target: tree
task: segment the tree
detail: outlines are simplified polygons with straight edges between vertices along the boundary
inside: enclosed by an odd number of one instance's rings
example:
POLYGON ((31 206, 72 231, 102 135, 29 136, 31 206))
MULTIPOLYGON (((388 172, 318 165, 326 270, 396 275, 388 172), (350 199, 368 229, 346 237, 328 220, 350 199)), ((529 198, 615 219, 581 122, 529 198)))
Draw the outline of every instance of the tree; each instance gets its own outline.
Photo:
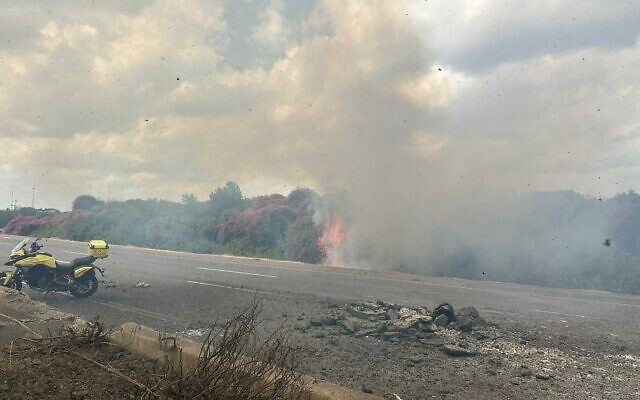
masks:
POLYGON ((104 203, 98 200, 94 197, 89 195, 81 195, 74 200, 72 207, 72 211, 81 210, 89 210, 100 205, 104 203))
POLYGON ((198 201, 195 195, 191 193, 183 193, 181 199, 182 204, 183 204, 188 207, 192 207, 197 204, 198 201))
POLYGON ((306 188, 298 188, 289 193, 287 200, 289 204, 292 208, 302 211, 300 212, 306 212, 309 205, 313 199, 318 197, 318 195, 310 189, 306 188))
POLYGON ((319 243, 319 238, 321 234, 320 229, 314 223, 311 216, 307 215, 298 219, 290 225, 287 231, 285 241, 285 258, 293 260, 308 263, 318 263, 322 262, 326 255, 319 243))
POLYGON ((232 211, 238 211, 245 207, 246 203, 247 203, 237 183, 230 181, 225 184, 225 186, 216 188, 209 196, 209 207, 216 218, 224 214, 228 214, 232 211))

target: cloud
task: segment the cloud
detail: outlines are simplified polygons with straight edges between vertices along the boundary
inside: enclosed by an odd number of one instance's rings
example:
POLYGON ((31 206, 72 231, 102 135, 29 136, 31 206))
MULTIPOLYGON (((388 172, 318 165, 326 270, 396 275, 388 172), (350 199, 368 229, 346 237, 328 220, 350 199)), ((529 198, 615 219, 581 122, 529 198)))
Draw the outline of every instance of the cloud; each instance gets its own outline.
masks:
POLYGON ((281 0, 271 0, 269 4, 261 16, 261 22, 256 27, 251 38, 261 45, 276 50, 281 50, 287 47, 290 43, 292 31, 288 21, 286 21, 282 14, 283 4, 281 0))
POLYGON ((228 18, 235 4, 193 1, 188 3, 163 0, 137 3, 126 8, 101 6, 90 12, 66 3, 65 16, 33 5, 1 11, 2 19, 24 21, 10 29, 14 45, 0 47, 0 71, 6 79, 0 85, 0 148, 7 149, 1 162, 0 193, 8 200, 10 185, 17 185, 20 198, 27 199, 34 184, 46 204, 68 209, 73 197, 87 192, 104 198, 153 197, 176 199, 187 190, 203 198, 216 186, 235 178, 250 195, 307 184, 333 197, 350 223, 349 254, 363 264, 413 264, 454 245, 436 243, 442 230, 463 242, 479 232, 456 221, 476 221, 478 226, 491 226, 493 212, 487 212, 487 204, 498 203, 504 192, 538 189, 574 188, 590 194, 610 194, 633 187, 639 183, 637 72, 640 66, 638 35, 631 30, 620 35, 615 22, 623 26, 636 14, 620 5, 606 10, 598 3, 577 7, 545 9, 533 4, 521 10, 491 2, 456 5, 450 2, 419 3, 321 0, 309 12, 292 21, 290 4, 271 2, 252 16, 243 41, 232 38, 228 18), (258 38, 269 48, 269 57, 256 53, 259 62, 237 65, 228 46, 245 42, 249 54, 258 38), (610 42, 579 35, 595 19, 610 42), (574 16, 578 25, 566 39, 558 40, 574 16))
MULTIPOLYGON (((0 90, 0 98, 6 99, 0 108, 0 127, 5 135, 22 135, 30 133, 11 130, 17 125, 27 123, 46 136, 66 137, 84 131, 96 130, 104 132, 127 129, 131 123, 145 114, 154 114, 153 107, 166 93, 181 83, 176 79, 200 79, 215 70, 221 61, 222 44, 225 27, 222 17, 222 6, 214 2, 198 3, 178 3, 162 0, 136 10, 134 14, 98 9, 94 15, 74 14, 68 19, 55 14, 50 18, 35 18, 38 23, 29 35, 30 46, 0 50, 0 70, 6 78, 0 90), (108 12, 106 19, 102 12, 108 12)), ((29 8, 25 7, 25 19, 34 19, 28 14, 29 8)))
POLYGON ((500 64, 538 57, 551 53, 564 53, 590 47, 596 47, 617 49, 633 45, 640 32, 640 8, 633 2, 604 2, 595 0, 550 2, 509 2, 494 0, 452 2, 444 0, 431 0, 427 2, 411 2, 408 6, 409 12, 416 17, 419 27, 425 27, 433 35, 433 44, 442 62, 455 65, 466 71, 485 71, 500 64))

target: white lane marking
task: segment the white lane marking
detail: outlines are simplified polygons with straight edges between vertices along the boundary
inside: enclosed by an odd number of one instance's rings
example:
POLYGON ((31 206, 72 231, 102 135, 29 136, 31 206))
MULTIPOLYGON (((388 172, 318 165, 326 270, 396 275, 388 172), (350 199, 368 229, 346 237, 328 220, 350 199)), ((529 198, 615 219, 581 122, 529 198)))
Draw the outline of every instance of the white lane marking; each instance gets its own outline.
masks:
POLYGON ((513 312, 504 312, 486 309, 478 308, 480 309, 477 309, 483 313, 490 313, 504 315, 513 315, 524 316, 524 314, 521 314, 513 312))
POLYGON ((596 320, 598 319, 596 319, 581 315, 564 313, 549 311, 535 309, 531 311, 540 313, 553 314, 553 315, 568 316, 581 318, 583 319, 596 320))
POLYGON ((14 245, 16 244, 12 243, 0 242, 0 245, 14 245))
MULTIPOLYGON (((192 253, 181 251, 162 249, 157 249, 140 247, 128 245, 119 245, 115 244, 111 246, 115 248, 120 248, 128 251, 133 250, 138 250, 146 252, 150 252, 166 254, 176 254, 197 255, 211 258, 212 257, 218 258, 226 260, 230 259, 243 260, 253 260, 298 266, 305 265, 305 263, 297 261, 288 260, 268 259, 257 257, 253 257, 239 256, 224 254, 198 253, 192 253)), ((79 242, 66 241, 72 243, 81 243, 79 242)), ((139 254, 147 254, 145 253, 136 253, 139 254)))
POLYGON ((252 273, 236 271, 219 269, 202 267, 199 267, 196 269, 218 272, 234 273, 235 274, 247 275, 263 277, 272 278, 277 278, 277 276, 261 274, 252 273))
MULTIPOLYGON (((246 263, 224 260, 215 260, 204 258, 198 258, 177 256, 155 253, 151 250, 148 252, 143 252, 129 251, 128 249, 127 253, 130 254, 146 256, 154 256, 158 257, 175 259, 185 261, 196 261, 209 263, 226 264, 230 264, 263 268, 278 269, 282 269, 291 271, 314 272, 312 269, 305 269, 298 267, 290 267, 276 266, 264 264, 246 263)), ((221 257, 223 256, 209 255, 203 254, 204 257, 221 257)))
MULTIPOLYGON (((451 288, 490 293, 494 294, 497 293, 520 297, 522 293, 503 290, 488 289, 438 283, 434 283, 412 280, 393 278, 388 278, 369 275, 362 275, 331 271, 324 271, 313 269, 307 269, 296 267, 291 268, 279 266, 273 266, 258 264, 243 263, 231 261, 208 260, 200 258, 195 258, 179 257, 154 253, 151 248, 149 253, 141 253, 129 251, 130 254, 147 255, 185 260, 226 264, 234 264, 243 266, 284 269, 292 271, 301 271, 319 274, 323 274, 361 278, 367 278, 393 282, 408 283, 429 286, 451 288)), ((577 298, 534 294, 528 294, 531 297, 543 298, 557 300, 566 300, 580 302, 584 301, 594 303, 624 306, 640 308, 640 304, 634 304, 577 298)))
POLYGON ((87 255, 87 253, 79 252, 69 251, 63 250, 63 252, 67 253, 72 254, 87 255))
MULTIPOLYGON (((232 264, 244 266, 277 269, 283 269, 293 271, 300 271, 313 273, 352 277, 359 278, 367 278, 393 282, 418 284, 421 285, 459 289, 490 293, 497 293, 510 295, 521 296, 521 293, 502 290, 488 289, 438 283, 427 282, 395 278, 390 278, 368 275, 362 275, 331 271, 323 271, 318 268, 325 268, 321 266, 316 269, 308 269, 297 267, 291 267, 275 266, 252 263, 246 263, 223 260, 208 260, 201 258, 196 258, 180 257, 169 255, 154 253, 152 249, 148 249, 149 253, 143 253, 132 251, 127 252, 131 254, 144 255, 151 255, 159 257, 171 258, 188 261, 187 260, 223 264, 232 264)), ((624 306, 640 308, 640 304, 634 304, 577 298, 536 294, 529 294, 530 297, 544 298, 558 300, 566 300, 580 302, 584 301, 594 303, 624 306)))
POLYGON ((3 236, 3 239, 14 239, 11 237, 3 236))
POLYGON ((206 283, 205 282, 191 281, 189 279, 188 283, 202 285, 215 287, 228 289, 248 292, 265 294, 269 295, 278 296, 284 296, 276 293, 249 289, 235 287, 216 284, 206 283))
POLYGON ((313 272, 313 270, 305 269, 296 267, 292 267, 272 266, 270 265, 245 263, 230 261, 208 260, 201 260, 209 263, 228 264, 233 264, 237 265, 263 268, 278 269, 282 269, 292 271, 313 272))
MULTIPOLYGON (((322 271, 318 269, 307 269, 296 267, 269 266, 269 265, 243 263, 224 260, 208 260, 201 258, 196 258, 178 257, 161 254, 155 249, 142 249, 148 251, 144 253, 129 251, 126 252, 130 254, 147 255, 185 260, 234 264, 246 266, 254 266, 264 268, 274 268, 308 272, 320 274, 325 274, 358 278, 368 278, 392 282, 409 283, 427 286, 451 288, 496 294, 503 294, 513 296, 522 296, 522 292, 515 292, 503 290, 488 289, 446 284, 394 278, 390 278, 368 275, 361 275, 348 273, 329 271, 322 271)), ((635 304, 598 300, 537 294, 528 294, 529 297, 578 302, 587 302, 591 303, 640 308, 640 304, 635 304)), ((204 255, 202 256, 216 257, 216 255, 204 255)), ((84 255, 86 253, 76 253, 84 255)), ((610 295, 617 295, 613 293, 610 295)), ((72 243, 71 241, 66 241, 72 243)))
MULTIPOLYGON (((495 294, 497 293, 521 297, 523 293, 500 290, 470 287, 455 285, 444 284, 393 278, 388 278, 366 275, 360 275, 336 272, 328 271, 309 271, 309 272, 321 274, 328 274, 344 276, 375 279, 394 282, 409 283, 430 286, 451 288, 468 290, 495 294)), ((579 302, 586 302, 640 308, 640 304, 634 304, 614 302, 599 300, 595 300, 579 298, 534 294, 528 294, 529 297, 534 297, 558 300, 565 300, 579 302)))

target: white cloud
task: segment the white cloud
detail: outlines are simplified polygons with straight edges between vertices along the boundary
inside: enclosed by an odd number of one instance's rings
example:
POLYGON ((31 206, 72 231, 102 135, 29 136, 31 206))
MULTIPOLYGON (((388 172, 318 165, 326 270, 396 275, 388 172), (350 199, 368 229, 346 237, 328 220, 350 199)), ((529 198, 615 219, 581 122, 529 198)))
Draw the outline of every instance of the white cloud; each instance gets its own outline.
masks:
POLYGON ((262 45, 275 50, 281 50, 290 44, 292 30, 288 21, 286 21, 282 14, 283 5, 282 0, 271 0, 267 7, 261 16, 261 22, 255 28, 252 37, 256 42, 262 45))
POLYGON ((468 70, 485 70, 504 62, 510 62, 532 57, 538 57, 546 53, 563 53, 587 47, 624 47, 632 44, 639 33, 640 19, 640 7, 634 2, 605 2, 596 0, 574 1, 543 1, 535 2, 488 0, 469 0, 453 2, 445 0, 411 1, 408 6, 409 12, 415 16, 416 26, 431 38, 430 42, 441 59, 448 63, 456 63, 468 70))
POLYGON ((15 184, 18 198, 29 199, 31 186, 38 187, 40 202, 66 209, 77 194, 90 193, 104 198, 151 197, 175 199, 188 190, 203 199, 214 187, 234 178, 251 195, 303 185, 343 194, 342 210, 350 221, 349 254, 366 263, 411 263, 434 243, 425 243, 437 229, 453 231, 460 236, 478 233, 456 221, 492 221, 486 209, 504 190, 577 189, 590 194, 611 194, 640 185, 638 90, 640 63, 640 28, 628 28, 639 11, 620 4, 555 2, 548 8, 535 3, 472 2, 411 2, 319 0, 310 15, 289 21, 282 3, 272 2, 249 25, 244 42, 250 52, 259 38, 270 54, 243 68, 229 61, 230 30, 219 2, 155 0, 126 6, 104 5, 89 12, 67 3, 64 15, 43 13, 38 7, 0 11, 0 21, 23 20, 9 31, 13 44, 0 44, 0 109, 0 148, 4 149, 0 180, 0 196, 15 184))
MULTIPOLYGON (((113 189, 131 195, 177 198, 182 191, 193 190, 202 198, 215 186, 233 178, 258 190, 310 184, 324 191, 359 186, 369 196, 377 187, 366 179, 374 175, 380 185, 403 191, 400 177, 424 177, 450 191, 460 175, 477 177, 477 183, 519 189, 531 183, 542 188, 577 188, 589 192, 614 192, 618 188, 592 180, 597 174, 637 186, 636 139, 638 135, 637 89, 640 47, 616 30, 639 13, 625 5, 555 3, 551 8, 529 3, 525 8, 499 2, 384 2, 323 0, 302 20, 285 19, 284 3, 272 0, 252 24, 251 37, 278 55, 275 61, 239 68, 226 61, 228 25, 220 2, 159 0, 120 7, 104 5, 92 11, 65 8, 65 15, 44 15, 37 5, 0 13, 5 20, 24 20, 12 30, 16 45, 0 47, 0 71, 7 78, 0 83, 0 147, 17 142, 37 143, 27 149, 36 162, 0 179, 3 188, 21 180, 47 187, 54 205, 63 207, 84 190, 106 191, 94 181, 108 175, 113 189), (574 38, 591 23, 612 40, 607 47, 600 39, 574 38), (133 176, 140 180, 134 189, 128 187, 133 176), (294 27, 302 27, 299 36, 292 34, 294 27)), ((3 160, 3 168, 21 165, 19 151, 3 160)))

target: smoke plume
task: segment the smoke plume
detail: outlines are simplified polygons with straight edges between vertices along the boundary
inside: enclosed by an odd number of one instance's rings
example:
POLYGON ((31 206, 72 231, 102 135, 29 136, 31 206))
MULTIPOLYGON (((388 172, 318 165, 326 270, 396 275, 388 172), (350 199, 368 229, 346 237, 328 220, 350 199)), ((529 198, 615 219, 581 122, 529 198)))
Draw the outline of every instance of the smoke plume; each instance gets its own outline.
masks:
POLYGON ((571 223, 558 225, 555 211, 582 202, 568 195, 541 200, 528 192, 568 189, 599 199, 637 185, 637 72, 640 68, 638 7, 590 2, 550 9, 535 5, 525 8, 493 1, 480 8, 465 3, 364 1, 273 2, 254 16, 234 2, 188 1, 186 6, 167 0, 152 0, 100 6, 79 12, 72 2, 51 11, 35 3, 0 11, 10 39, 0 45, 0 70, 5 78, 0 90, 0 148, 8 149, 0 163, 0 190, 8 200, 11 185, 23 205, 37 186, 36 204, 67 208, 75 197, 86 192, 103 199, 164 198, 175 200, 186 191, 204 199, 212 189, 233 178, 247 195, 288 191, 297 186, 310 186, 327 199, 315 222, 327 225, 342 223, 339 255, 332 259, 354 266, 400 269, 436 273, 447 270, 476 276, 492 265, 509 265, 526 258, 528 264, 571 265, 576 255, 602 251, 607 228, 601 217, 574 216, 571 223))

